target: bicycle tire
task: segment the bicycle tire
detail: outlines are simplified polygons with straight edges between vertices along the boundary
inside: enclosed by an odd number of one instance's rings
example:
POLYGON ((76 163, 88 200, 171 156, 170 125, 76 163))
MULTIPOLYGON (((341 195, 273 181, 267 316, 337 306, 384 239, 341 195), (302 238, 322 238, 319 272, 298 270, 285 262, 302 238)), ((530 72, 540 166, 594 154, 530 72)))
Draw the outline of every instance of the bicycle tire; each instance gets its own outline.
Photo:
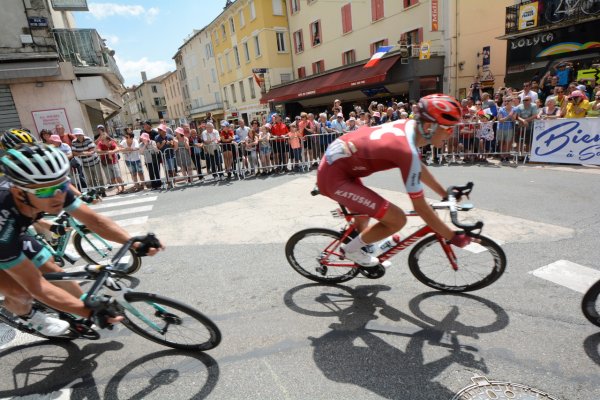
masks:
MULTIPOLYGON (((70 341, 76 338, 78 335, 69 334, 61 336, 47 336, 34 329, 29 328, 27 325, 21 323, 15 315, 3 307, 3 300, 0 304, 0 323, 3 323, 21 332, 46 339, 52 341, 70 341)), ((45 313, 51 313, 56 314, 56 311, 48 308, 40 303, 35 302, 35 305, 38 310, 45 313)))
POLYGON ((301 275, 311 280, 321 283, 340 283, 345 282, 353 278, 358 274, 359 270, 353 262, 348 260, 342 260, 333 253, 331 255, 336 258, 336 262, 349 264, 347 266, 337 267, 331 267, 323 269, 319 260, 324 252, 335 240, 339 243, 335 245, 336 249, 339 245, 340 233, 333 230, 322 228, 308 228, 300 231, 291 236, 287 242, 285 248, 285 252, 288 262, 293 269, 301 275), (342 274, 327 276, 330 271, 337 272, 338 270, 343 272, 342 274), (309 238, 320 238, 318 243, 310 243, 309 238), (302 265, 307 265, 313 263, 310 268, 306 268, 302 265), (303 242, 306 242, 307 249, 303 248, 303 242), (310 271, 314 268, 314 272, 310 271))
POLYGON ((438 290, 449 292, 466 292, 481 289, 495 282, 504 272, 506 265, 506 255, 500 246, 490 238, 483 236, 479 236, 480 243, 471 245, 478 251, 472 251, 466 248, 462 249, 455 246, 450 247, 456 256, 458 267, 456 271, 452 268, 440 241, 436 235, 430 235, 417 243, 410 253, 408 259, 410 271, 421 283, 438 290), (438 280, 444 276, 449 276, 450 283, 443 283, 438 280), (483 268, 477 266, 473 263, 483 263, 483 268), (433 247, 439 251, 427 251, 433 247), (428 271, 433 267, 437 270, 434 272, 428 271), (474 279, 467 278, 472 275, 474 279), (483 270, 482 274, 478 270, 483 270))
POLYGON ((581 11, 585 14, 590 15, 595 15, 599 13, 600 13, 600 2, 596 1, 588 1, 584 0, 580 6, 581 11))
POLYGON ((557 11, 560 7, 562 5, 562 1, 558 0, 548 1, 544 4, 544 13, 545 19, 551 23, 556 23, 560 22, 566 18, 567 14, 566 10, 560 10, 557 14, 557 11))
MULTIPOLYGON (((149 293, 135 292, 129 292, 124 295, 125 300, 130 303, 137 303, 132 305, 145 316, 164 329, 166 326, 167 330, 164 335, 154 330, 150 331, 141 326, 145 323, 126 309, 123 310, 124 321, 121 323, 133 332, 149 340, 162 345, 176 349, 185 350, 203 351, 212 349, 219 345, 222 337, 219 329, 210 319, 198 311, 181 302, 158 295, 149 293), (172 341, 167 338, 168 330, 170 326, 182 327, 184 322, 192 322, 196 321, 208 335, 198 343, 181 343, 172 341), (168 315, 159 315, 157 310, 152 307, 151 303, 157 304, 169 311, 168 315), (149 306, 144 310, 140 310, 143 302, 149 306), (169 318, 173 323, 163 324, 169 318), (184 320, 181 315, 188 317, 184 320)), ((178 327, 178 332, 182 329, 178 327)))
POLYGON ((585 317, 593 324, 600 327, 600 279, 590 287, 583 297, 581 305, 582 311, 585 317))
MULTIPOLYGON (((108 255, 103 258, 92 248, 87 251, 84 248, 83 237, 76 231, 73 236, 73 244, 78 254, 87 262, 91 264, 104 264, 109 263, 113 255, 119 248, 115 248, 107 251, 108 255), (91 251, 95 253, 94 255, 90 255, 91 251)), ((129 251, 130 260, 128 266, 122 272, 127 275, 131 275, 137 272, 141 266, 141 259, 132 248, 129 251)), ((87 235, 92 233, 89 229, 83 227, 82 231, 86 237, 87 241, 93 240, 87 237, 87 235)), ((95 246, 103 246, 102 242, 95 240, 95 246)))

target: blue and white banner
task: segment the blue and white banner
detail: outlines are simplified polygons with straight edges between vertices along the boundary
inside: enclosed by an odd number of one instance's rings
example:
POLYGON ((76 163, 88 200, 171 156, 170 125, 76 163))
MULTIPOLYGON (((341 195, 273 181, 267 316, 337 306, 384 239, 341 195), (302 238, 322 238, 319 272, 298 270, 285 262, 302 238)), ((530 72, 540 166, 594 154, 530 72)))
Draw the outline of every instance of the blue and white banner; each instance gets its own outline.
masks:
POLYGON ((600 165, 600 118, 582 118, 576 119, 536 120, 534 125, 530 160, 535 162, 581 164, 587 164, 600 165))

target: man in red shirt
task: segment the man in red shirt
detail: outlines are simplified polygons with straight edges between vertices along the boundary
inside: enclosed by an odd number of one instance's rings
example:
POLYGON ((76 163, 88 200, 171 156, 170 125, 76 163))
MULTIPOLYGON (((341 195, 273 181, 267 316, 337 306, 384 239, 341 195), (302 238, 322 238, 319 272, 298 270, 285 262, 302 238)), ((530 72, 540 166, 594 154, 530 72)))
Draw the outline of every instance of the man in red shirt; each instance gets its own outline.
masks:
POLYGON ((399 231, 407 223, 407 218, 401 209, 362 184, 361 179, 375 172, 396 168, 400 169, 403 180, 416 212, 432 229, 455 245, 463 247, 470 243, 470 238, 463 233, 456 233, 440 219, 425 200, 421 180, 441 197, 447 196, 446 190, 421 163, 418 148, 429 144, 439 148, 452 134, 453 126, 461 121, 461 106, 458 101, 450 96, 436 94, 426 96, 419 101, 415 110, 414 119, 395 121, 372 127, 365 126, 341 136, 329 145, 320 164, 317 175, 317 183, 321 193, 342 204, 355 213, 363 214, 368 217, 356 217, 359 235, 341 248, 347 258, 364 267, 378 266, 379 260, 364 249, 370 244, 381 240, 399 231), (377 219, 378 223, 368 227, 369 217, 377 219))
POLYGON ((71 146, 73 139, 74 141, 74 137, 75 136, 70 133, 65 132, 65 127, 61 124, 56 124, 55 126, 55 130, 56 134, 60 136, 62 142, 67 144, 67 145, 71 146))
POLYGON ((289 133, 289 129, 282 121, 282 117, 278 114, 274 114, 273 117, 274 123, 271 128, 271 135, 275 137, 273 144, 273 151, 274 163, 276 167, 275 171, 280 172, 287 172, 288 154, 288 146, 284 136, 289 133))

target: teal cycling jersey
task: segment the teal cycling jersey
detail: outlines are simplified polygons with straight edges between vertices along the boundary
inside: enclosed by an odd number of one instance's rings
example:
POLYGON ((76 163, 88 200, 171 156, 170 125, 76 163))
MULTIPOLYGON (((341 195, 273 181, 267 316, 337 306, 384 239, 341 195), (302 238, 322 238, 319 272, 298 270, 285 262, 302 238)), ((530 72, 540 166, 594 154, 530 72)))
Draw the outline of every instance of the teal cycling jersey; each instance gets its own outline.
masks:
MULTIPOLYGON (((24 216, 19 212, 12 194, 9 189, 11 185, 6 179, 0 178, 0 269, 8 269, 19 264, 24 260, 26 256, 24 252, 22 237, 27 234, 27 228, 43 216, 43 212, 33 217, 24 216)), ((68 212, 77 209, 82 203, 69 189, 66 194, 63 209, 68 212)))

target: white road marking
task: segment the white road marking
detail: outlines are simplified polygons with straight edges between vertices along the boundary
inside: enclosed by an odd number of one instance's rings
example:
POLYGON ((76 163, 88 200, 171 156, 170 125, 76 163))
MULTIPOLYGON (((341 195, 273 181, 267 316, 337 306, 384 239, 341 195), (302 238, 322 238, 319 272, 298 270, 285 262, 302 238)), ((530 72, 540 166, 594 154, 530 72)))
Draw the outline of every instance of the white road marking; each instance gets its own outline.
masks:
POLYGON ((141 216, 143 217, 128 218, 130 219, 115 220, 115 221, 119 226, 124 227, 128 226, 145 224, 148 219, 148 216, 141 216))
POLYGON ((108 202, 117 200, 121 200, 125 198, 137 197, 140 195, 136 194, 129 194, 127 195, 112 196, 108 197, 102 198, 102 203, 104 202, 108 202))
POLYGON ((101 203, 91 206, 92 209, 96 210, 104 208, 124 206, 129 205, 142 203, 154 201, 157 199, 157 196, 151 196, 153 197, 148 197, 129 200, 128 200, 117 202, 101 203))
POLYGON ((585 293, 593 283, 600 279, 600 271, 565 260, 560 260, 529 272, 529 273, 535 276, 569 288, 580 293, 585 293))
POLYGON ((51 393, 43 394, 38 394, 25 396, 2 398, 1 400, 67 400, 71 399, 72 393, 72 389, 68 388, 51 393))
POLYGON ((111 217, 136 213, 147 212, 151 211, 153 209, 153 205, 149 205, 147 206, 143 206, 128 208, 126 209, 116 210, 101 212, 99 214, 109 217, 111 217))

